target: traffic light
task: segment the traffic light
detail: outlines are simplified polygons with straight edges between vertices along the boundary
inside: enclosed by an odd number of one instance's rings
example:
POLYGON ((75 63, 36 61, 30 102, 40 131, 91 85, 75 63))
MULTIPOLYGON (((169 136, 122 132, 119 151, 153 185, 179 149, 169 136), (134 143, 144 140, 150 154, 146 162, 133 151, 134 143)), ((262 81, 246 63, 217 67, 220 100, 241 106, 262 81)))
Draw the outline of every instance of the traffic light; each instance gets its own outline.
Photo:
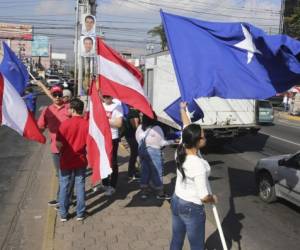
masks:
POLYGON ((96 12, 97 6, 96 0, 89 0, 89 1, 91 12, 92 15, 96 16, 96 12))

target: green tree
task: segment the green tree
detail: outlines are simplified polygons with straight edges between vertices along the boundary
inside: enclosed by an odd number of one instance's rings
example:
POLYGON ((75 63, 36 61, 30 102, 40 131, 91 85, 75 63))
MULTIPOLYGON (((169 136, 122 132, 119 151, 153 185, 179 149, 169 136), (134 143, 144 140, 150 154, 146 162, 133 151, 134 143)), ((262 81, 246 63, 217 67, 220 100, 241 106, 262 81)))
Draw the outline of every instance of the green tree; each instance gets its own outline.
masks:
POLYGON ((300 0, 286 0, 285 3, 284 23, 284 33, 288 35, 297 39, 300 39, 300 0))
POLYGON ((166 38, 164 29, 162 24, 159 25, 154 27, 150 30, 148 32, 152 37, 159 36, 161 41, 160 40, 161 46, 161 50, 163 51, 167 49, 167 40, 166 38))

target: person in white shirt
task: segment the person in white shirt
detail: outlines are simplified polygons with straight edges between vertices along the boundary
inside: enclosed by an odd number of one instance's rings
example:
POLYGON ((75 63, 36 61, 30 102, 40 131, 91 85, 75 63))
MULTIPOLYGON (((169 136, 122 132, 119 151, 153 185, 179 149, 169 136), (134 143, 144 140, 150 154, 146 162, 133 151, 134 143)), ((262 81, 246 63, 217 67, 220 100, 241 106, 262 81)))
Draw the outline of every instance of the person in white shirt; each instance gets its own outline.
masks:
MULTIPOLYGON (((205 146, 206 142, 203 130, 199 124, 192 124, 186 125, 189 123, 184 114, 182 114, 182 119, 185 126, 182 133, 182 141, 179 145, 176 152, 177 179, 176 180, 175 191, 171 201, 172 219, 172 238, 170 248, 172 250, 181 250, 183 246, 185 235, 187 234, 191 250, 204 250, 205 236, 205 223, 206 217, 204 207, 204 203, 216 203, 217 199, 216 196, 211 194, 208 178, 210 171, 210 167, 207 161, 202 158, 198 155, 199 150, 205 146)), ((187 104, 182 104, 181 107, 183 111, 187 104)))
POLYGON ((139 145, 138 150, 140 160, 141 164, 141 178, 140 183, 142 191, 141 194, 141 198, 145 199, 148 198, 150 185, 157 193, 156 199, 168 199, 168 196, 164 193, 163 186, 163 162, 161 148, 169 144, 174 141, 166 141, 162 130, 158 124, 157 125, 156 118, 152 119, 145 115, 143 115, 141 123, 138 127, 136 131, 136 139, 139 145))
POLYGON ((119 142, 119 130, 122 126, 123 118, 123 110, 120 104, 116 102, 114 102, 112 97, 104 94, 103 98, 104 102, 103 105, 107 115, 111 129, 112 137, 112 141, 113 147, 112 152, 112 172, 111 176, 102 180, 103 185, 104 185, 106 190, 104 194, 108 196, 113 195, 111 194, 115 193, 116 188, 118 179, 118 171, 119 173, 118 166, 117 157, 119 142))
POLYGON ((283 101, 284 111, 287 112, 289 108, 289 98, 287 94, 285 94, 283 98, 283 101))

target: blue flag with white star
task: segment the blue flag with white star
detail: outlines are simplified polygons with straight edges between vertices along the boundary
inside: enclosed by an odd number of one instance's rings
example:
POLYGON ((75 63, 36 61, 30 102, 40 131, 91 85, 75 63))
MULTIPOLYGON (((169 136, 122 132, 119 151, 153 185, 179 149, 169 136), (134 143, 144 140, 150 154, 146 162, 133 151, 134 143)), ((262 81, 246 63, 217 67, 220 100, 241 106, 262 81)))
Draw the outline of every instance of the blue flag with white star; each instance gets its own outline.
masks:
POLYGON ((171 14, 161 11, 161 16, 180 91, 183 101, 189 101, 201 97, 206 97, 217 96, 222 98, 243 99, 264 99, 287 90, 299 82, 300 78, 300 64, 296 57, 300 52, 300 42, 285 35, 268 35, 258 28, 248 23, 230 23, 208 22, 186 17, 171 14))
POLYGON ((3 58, 1 63, 0 64, 0 71, 9 81, 17 91, 20 95, 22 95, 28 83, 29 79, 29 75, 27 70, 25 66, 18 58, 5 42, 3 42, 3 58))
MULTIPOLYGON (((182 101, 181 98, 179 98, 177 99, 167 107, 163 110, 180 126, 184 125, 183 124, 181 119, 180 110, 180 102, 182 101)), ((187 106, 190 116, 192 122, 195 122, 203 118, 204 116, 204 114, 202 110, 195 101, 195 100, 190 101, 187 106)))

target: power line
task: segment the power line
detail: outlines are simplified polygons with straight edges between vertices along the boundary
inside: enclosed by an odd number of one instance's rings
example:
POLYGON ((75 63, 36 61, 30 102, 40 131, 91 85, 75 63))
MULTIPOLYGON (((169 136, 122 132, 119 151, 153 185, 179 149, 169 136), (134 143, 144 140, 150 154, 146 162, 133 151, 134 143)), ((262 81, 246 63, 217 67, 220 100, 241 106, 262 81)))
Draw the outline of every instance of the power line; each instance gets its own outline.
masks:
POLYGON ((140 0, 135 1, 131 0, 127 0, 127 2, 130 2, 134 4, 138 4, 138 3, 146 5, 155 6, 160 8, 165 7, 163 8, 168 8, 172 9, 177 10, 194 13, 207 15, 212 16, 232 17, 236 18, 240 18, 242 19, 247 18, 259 20, 268 20, 268 21, 277 19, 272 18, 254 17, 246 16, 228 15, 230 14, 215 13, 202 11, 192 10, 181 7, 170 6, 166 5, 153 3, 147 2, 140 0))

